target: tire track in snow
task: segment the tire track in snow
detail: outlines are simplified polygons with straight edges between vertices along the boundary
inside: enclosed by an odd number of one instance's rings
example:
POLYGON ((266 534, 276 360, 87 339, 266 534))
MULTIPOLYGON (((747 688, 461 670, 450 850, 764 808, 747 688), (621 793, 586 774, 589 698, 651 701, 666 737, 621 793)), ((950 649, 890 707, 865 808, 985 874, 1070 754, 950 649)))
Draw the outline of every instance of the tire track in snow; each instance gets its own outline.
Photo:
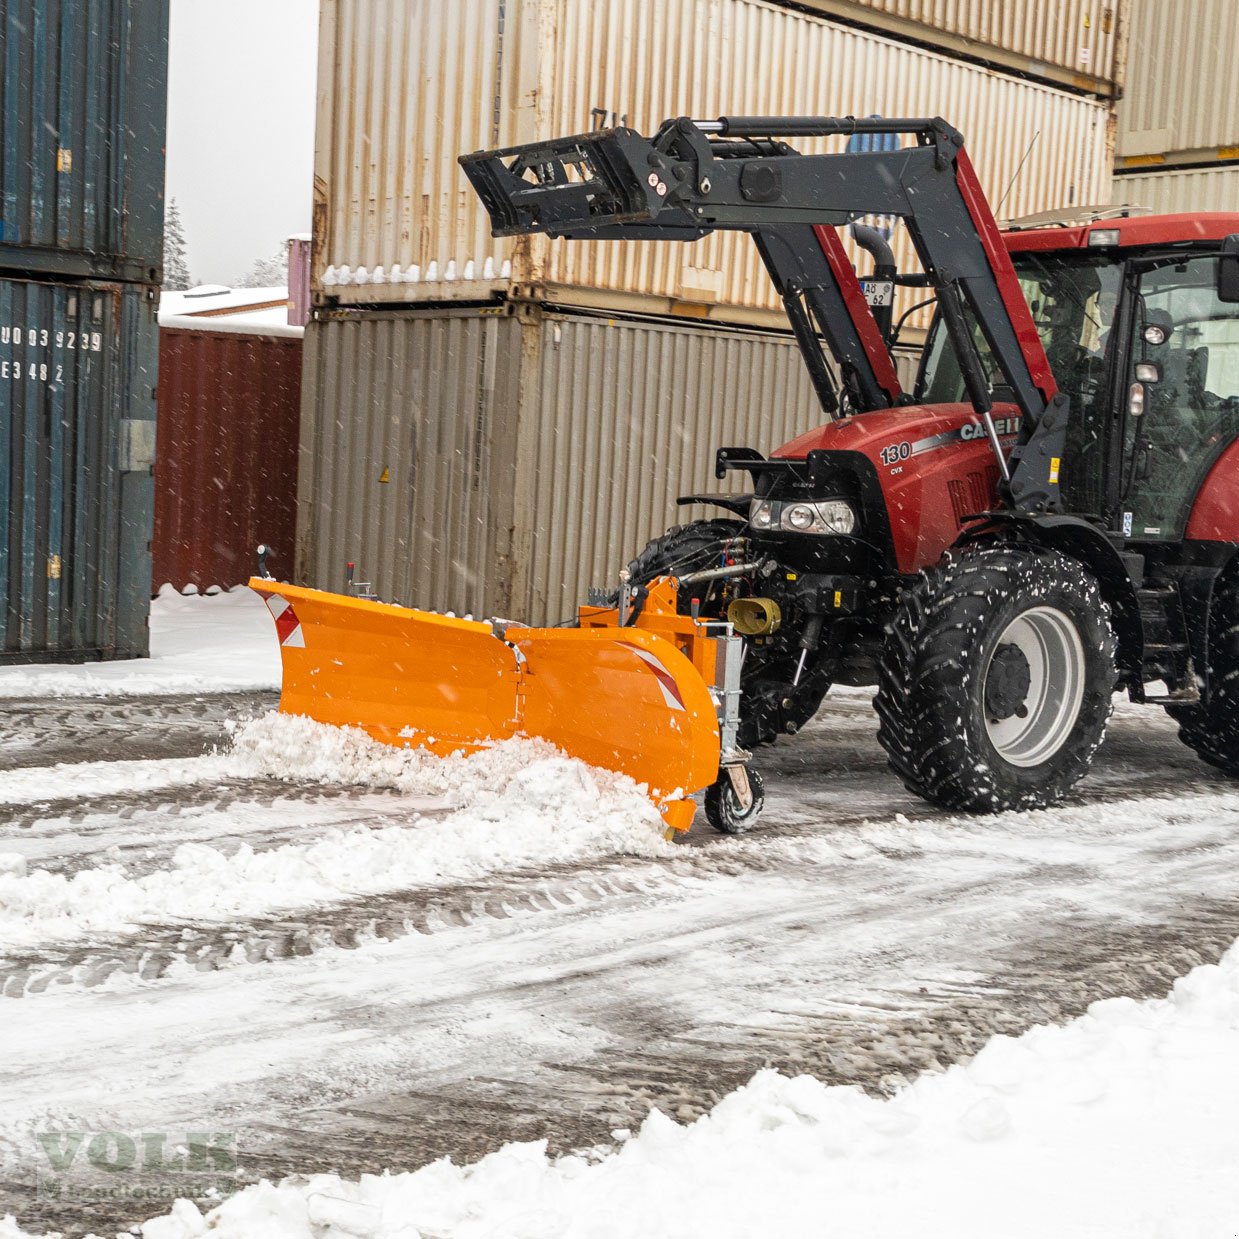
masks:
POLYGON ((681 849, 682 854, 662 863, 627 856, 504 874, 496 881, 416 889, 213 925, 192 922, 147 924, 129 934, 95 935, 90 942, 54 945, 0 955, 0 998, 18 998, 69 988, 80 990, 115 984, 121 977, 146 982, 250 964, 271 963, 333 949, 352 950, 376 941, 392 941, 411 934, 428 936, 469 926, 480 920, 500 921, 604 903, 613 900, 670 898, 696 882, 777 870, 784 860, 750 852, 718 862, 695 850, 681 849))
POLYGON ((217 694, 187 694, 163 697, 99 698, 17 698, 0 701, 0 768, 10 769, 92 761, 195 757, 228 740, 229 726, 277 707, 279 694, 268 692, 234 692, 217 694))

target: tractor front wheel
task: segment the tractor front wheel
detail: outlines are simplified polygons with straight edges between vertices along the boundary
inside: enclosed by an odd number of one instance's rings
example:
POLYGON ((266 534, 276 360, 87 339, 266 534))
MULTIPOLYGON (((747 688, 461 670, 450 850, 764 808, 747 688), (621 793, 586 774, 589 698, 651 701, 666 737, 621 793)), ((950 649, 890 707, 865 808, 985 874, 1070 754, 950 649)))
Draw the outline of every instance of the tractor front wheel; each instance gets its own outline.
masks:
POLYGON ((875 704, 880 720, 879 739, 908 789, 950 810, 989 811, 1046 807, 1060 801, 1087 771, 1104 735, 1116 679, 1115 641, 1097 581, 1079 562, 1055 552, 1016 543, 967 548, 924 576, 903 597, 887 631, 875 704))
POLYGON ((1179 738, 1197 753, 1203 760, 1233 776, 1239 776, 1239 578, 1233 576, 1228 584, 1220 585, 1211 607, 1211 626, 1208 663, 1208 696, 1206 704, 1170 707, 1180 725, 1179 738))
MULTIPOLYGON (((643 585, 662 575, 683 575, 719 566, 732 542, 744 533, 746 525, 740 520, 714 518, 674 527, 666 533, 650 542, 627 566, 634 585, 643 585)), ((691 611, 692 594, 686 590, 678 599, 678 610, 684 615, 691 611)))

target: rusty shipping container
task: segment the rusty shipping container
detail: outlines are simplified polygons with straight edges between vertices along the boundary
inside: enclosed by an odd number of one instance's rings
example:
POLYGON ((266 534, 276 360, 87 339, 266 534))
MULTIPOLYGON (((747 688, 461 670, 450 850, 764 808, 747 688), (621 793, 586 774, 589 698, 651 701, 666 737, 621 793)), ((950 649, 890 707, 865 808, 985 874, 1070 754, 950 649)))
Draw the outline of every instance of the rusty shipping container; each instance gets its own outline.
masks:
POLYGON ((337 311, 308 324, 299 480, 297 580, 322 587, 341 589, 348 560, 388 599, 457 613, 508 614, 534 624, 568 619, 591 585, 614 585, 619 570, 654 534, 700 511, 676 507, 676 495, 722 488, 712 475, 716 447, 743 443, 769 450, 823 419, 799 355, 788 335, 613 317, 560 314, 508 306, 496 311, 337 311))
POLYGON ((99 281, 56 282, 0 278, 0 663, 142 656, 147 653, 157 351, 156 288, 99 281))
MULTIPOLYGON (((748 237, 719 233, 694 244, 549 242, 544 238, 492 239, 488 220, 455 161, 462 151, 621 123, 647 131, 668 115, 714 116, 722 113, 944 115, 964 131, 983 183, 1000 213, 1010 217, 1109 198, 1112 112, 1106 103, 761 0, 489 0, 412 0, 396 6, 377 0, 324 0, 321 19, 312 284, 319 305, 366 305, 519 297, 537 301, 775 326, 783 320, 777 301, 748 237)), ((911 264, 911 250, 897 231, 897 255, 911 264)), ((803 143, 804 149, 835 149, 828 141, 803 143)))
POLYGON ((1209 165, 1222 161, 1239 161, 1239 93, 1234 88, 1235 55, 1239 45, 1239 4, 1232 0, 1132 0, 1128 86, 1118 110, 1116 153, 1118 169, 1147 169, 1185 164, 1209 165))
POLYGON ((0 271, 159 282, 162 272, 165 113, 167 89, 168 0, 0 0, 0 271))
POLYGON ((298 436, 301 389, 302 343, 300 330, 260 334, 204 329, 163 328, 159 337, 160 372, 152 584, 225 588, 244 583, 254 570, 256 544, 267 541, 279 555, 272 568, 292 564, 295 537, 298 436))
POLYGON ((845 22, 859 23, 892 37, 923 43, 954 56, 971 58, 1051 83, 1103 97, 1116 97, 1122 85, 1128 0, 799 0, 800 6, 845 22))

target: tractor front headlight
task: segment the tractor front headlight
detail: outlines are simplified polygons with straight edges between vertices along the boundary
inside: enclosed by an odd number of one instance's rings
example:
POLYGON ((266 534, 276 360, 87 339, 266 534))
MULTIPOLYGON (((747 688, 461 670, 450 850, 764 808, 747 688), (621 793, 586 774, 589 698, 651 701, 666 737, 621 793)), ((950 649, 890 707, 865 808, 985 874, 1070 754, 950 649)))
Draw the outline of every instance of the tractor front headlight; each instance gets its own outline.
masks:
POLYGON ((783 527, 798 532, 808 532, 812 531, 817 520, 817 514, 813 505, 808 503, 794 503, 784 508, 781 523, 783 527))
POLYGON ((786 532, 826 535, 831 534, 850 535, 857 527, 856 512, 850 503, 841 499, 818 501, 786 501, 754 499, 750 505, 749 524, 756 531, 776 530, 786 532))
POLYGON ((852 506, 844 500, 835 499, 816 502, 796 502, 784 506, 781 513, 780 526, 785 530, 799 533, 848 535, 854 532, 857 524, 856 513, 852 506))

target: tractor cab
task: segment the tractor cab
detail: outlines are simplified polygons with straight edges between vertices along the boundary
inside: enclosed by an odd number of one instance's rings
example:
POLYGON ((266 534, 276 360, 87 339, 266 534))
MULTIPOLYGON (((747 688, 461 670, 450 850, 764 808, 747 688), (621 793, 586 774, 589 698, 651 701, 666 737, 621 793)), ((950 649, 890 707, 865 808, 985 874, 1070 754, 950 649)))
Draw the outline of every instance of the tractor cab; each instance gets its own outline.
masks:
MULTIPOLYGON (((1204 483, 1222 455, 1239 439, 1239 301, 1229 299, 1229 269, 1235 262, 1228 239, 1239 234, 1239 213, 1184 216, 1136 216, 1010 226, 1002 235, 1055 377, 1072 410, 1061 477, 1063 509, 1098 521, 1109 531, 1152 553, 1185 537, 1204 483)), ((964 379, 946 331, 936 322, 928 339, 916 385, 917 400, 933 405, 964 399, 964 379)), ((974 327, 975 346, 991 383, 1002 382, 981 330, 974 327)))

